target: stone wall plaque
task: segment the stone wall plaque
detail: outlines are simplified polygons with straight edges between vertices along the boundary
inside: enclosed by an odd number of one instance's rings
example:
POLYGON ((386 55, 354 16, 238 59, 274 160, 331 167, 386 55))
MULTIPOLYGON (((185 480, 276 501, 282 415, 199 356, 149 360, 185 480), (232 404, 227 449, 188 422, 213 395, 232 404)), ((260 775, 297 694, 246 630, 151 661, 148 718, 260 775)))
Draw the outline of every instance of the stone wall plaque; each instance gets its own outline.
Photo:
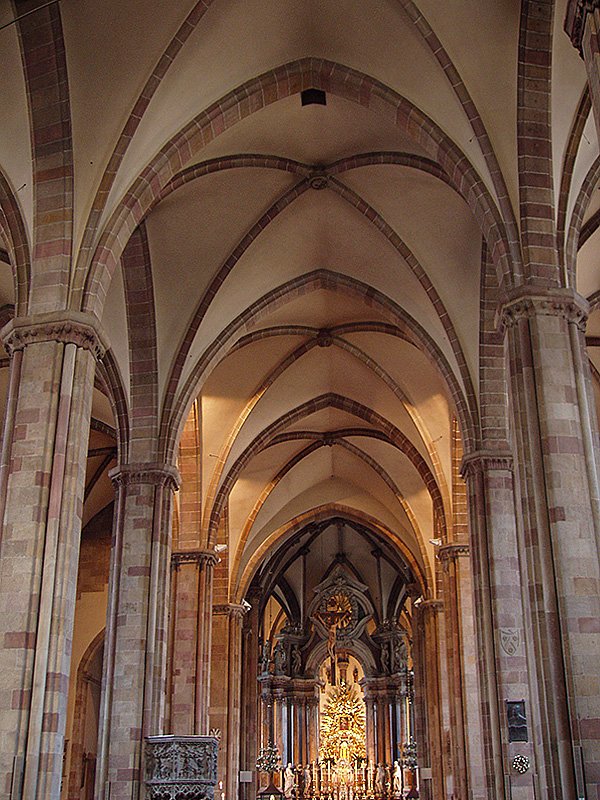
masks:
POLYGON ((509 742, 528 742, 528 731, 524 699, 519 701, 506 701, 507 721, 508 726, 509 742))

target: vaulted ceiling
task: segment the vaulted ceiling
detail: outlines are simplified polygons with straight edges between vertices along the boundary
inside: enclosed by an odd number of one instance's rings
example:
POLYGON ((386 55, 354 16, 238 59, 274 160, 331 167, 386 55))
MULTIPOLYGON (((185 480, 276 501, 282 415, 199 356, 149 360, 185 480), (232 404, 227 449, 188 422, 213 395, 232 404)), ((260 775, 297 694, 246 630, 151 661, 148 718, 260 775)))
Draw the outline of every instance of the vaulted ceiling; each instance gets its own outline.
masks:
MULTIPOLYGON (((517 86, 520 4, 517 0, 211 0, 129 0, 61 0, 59 5, 66 56, 74 165, 74 263, 89 271, 95 254, 107 243, 118 257, 104 304, 87 303, 100 316, 111 343, 112 375, 131 408, 140 327, 150 335, 155 352, 156 406, 163 423, 162 454, 168 456, 196 396, 201 418, 203 520, 208 532, 227 514, 232 589, 244 591, 256 562, 287 530, 332 512, 377 527, 411 555, 416 571, 430 578, 435 564, 432 541, 453 516, 452 484, 461 443, 478 428, 479 336, 484 208, 493 209, 505 230, 518 225, 517 86), (300 89, 323 89, 327 104, 302 105, 300 89), (136 225, 135 253, 128 240, 136 225)), ((600 198, 584 204, 582 192, 597 182, 598 145, 586 95, 584 65, 563 31, 565 1, 555 7, 552 86, 552 148, 557 221, 566 242, 572 213, 582 208, 587 233, 577 260, 577 288, 588 297, 600 292, 596 227, 600 198)), ((16 195, 30 240, 34 218, 28 105, 16 25, 2 29, 0 168, 16 195)), ((107 480, 95 478, 86 521, 111 499, 107 480)), ((15 303, 10 267, 0 263, 0 305, 15 303)), ((110 443, 92 440, 88 484, 94 477, 110 443)), ((116 426, 98 384, 93 415, 116 426)), ((1 0, 0 26, 14 17, 12 2, 1 0)), ((592 315, 589 333, 600 334, 600 322, 592 315)))

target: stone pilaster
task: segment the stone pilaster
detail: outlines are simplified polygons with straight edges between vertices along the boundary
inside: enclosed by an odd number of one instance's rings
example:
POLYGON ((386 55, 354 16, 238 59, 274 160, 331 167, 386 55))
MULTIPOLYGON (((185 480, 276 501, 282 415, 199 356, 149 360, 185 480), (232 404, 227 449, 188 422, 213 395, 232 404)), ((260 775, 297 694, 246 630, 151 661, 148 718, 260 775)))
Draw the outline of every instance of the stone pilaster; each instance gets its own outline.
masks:
POLYGON ((522 523, 519 548, 524 584, 527 588, 527 637, 529 669, 535 671, 531 684, 532 723, 541 797, 572 800, 585 795, 596 800, 600 785, 600 687, 597 676, 598 640, 600 613, 600 571, 597 504, 598 492, 594 444, 590 439, 583 336, 588 304, 574 292, 563 290, 540 292, 522 289, 505 302, 501 315, 505 326, 510 382, 510 407, 515 448, 515 466, 522 523))
POLYGON ((145 737, 163 734, 164 724, 168 602, 171 524, 173 493, 178 485, 178 472, 169 465, 147 463, 126 465, 115 468, 111 473, 116 492, 104 662, 104 668, 96 784, 96 797, 101 800, 108 796, 113 800, 130 800, 143 796, 143 742, 145 737))
POLYGON ((0 723, 0 795, 9 798, 52 798, 59 797, 62 767, 83 496, 95 361, 102 356, 106 347, 96 321, 86 315, 62 312, 13 319, 2 331, 3 342, 11 357, 11 382, 4 438, 0 479, 0 506, 3 512, 0 557, 0 703, 3 710, 0 723))
POLYGON ((171 588, 173 597, 172 602, 170 671, 171 675, 170 692, 170 730, 177 735, 204 735, 208 733, 209 722, 208 717, 210 682, 210 657, 212 622, 213 569, 220 559, 214 550, 182 550, 172 554, 171 560, 172 574, 171 588))

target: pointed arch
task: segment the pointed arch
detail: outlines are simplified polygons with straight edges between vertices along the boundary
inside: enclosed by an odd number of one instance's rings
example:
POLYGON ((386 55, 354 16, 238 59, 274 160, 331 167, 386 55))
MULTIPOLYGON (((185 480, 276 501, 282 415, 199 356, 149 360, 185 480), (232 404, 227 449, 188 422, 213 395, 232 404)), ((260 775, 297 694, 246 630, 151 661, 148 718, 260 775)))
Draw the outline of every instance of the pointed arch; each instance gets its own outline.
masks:
POLYGON ((506 229, 506 224, 482 179, 456 144, 428 117, 408 100, 372 77, 335 62, 309 57, 285 64, 245 83, 199 114, 182 130, 172 137, 132 185, 113 213, 100 239, 88 270, 79 276, 74 301, 77 307, 98 313, 103 305, 111 278, 127 240, 168 182, 212 140, 247 116, 278 100, 298 93, 305 88, 319 88, 385 115, 425 150, 429 157, 438 163, 470 207, 488 244, 497 272, 499 284, 512 285, 516 256, 506 229))

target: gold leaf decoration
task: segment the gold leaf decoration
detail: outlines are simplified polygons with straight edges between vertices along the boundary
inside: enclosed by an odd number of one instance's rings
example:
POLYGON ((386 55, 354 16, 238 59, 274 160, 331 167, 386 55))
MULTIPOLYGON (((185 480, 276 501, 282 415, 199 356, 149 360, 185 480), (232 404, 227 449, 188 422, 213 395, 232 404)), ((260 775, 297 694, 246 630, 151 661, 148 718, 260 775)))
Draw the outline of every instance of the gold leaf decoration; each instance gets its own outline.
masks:
POLYGON ((364 702, 357 687, 343 683, 339 686, 333 687, 321 715, 319 755, 321 759, 332 759, 336 762, 340 760, 352 762, 359 758, 366 758, 365 742, 366 734, 364 702))

